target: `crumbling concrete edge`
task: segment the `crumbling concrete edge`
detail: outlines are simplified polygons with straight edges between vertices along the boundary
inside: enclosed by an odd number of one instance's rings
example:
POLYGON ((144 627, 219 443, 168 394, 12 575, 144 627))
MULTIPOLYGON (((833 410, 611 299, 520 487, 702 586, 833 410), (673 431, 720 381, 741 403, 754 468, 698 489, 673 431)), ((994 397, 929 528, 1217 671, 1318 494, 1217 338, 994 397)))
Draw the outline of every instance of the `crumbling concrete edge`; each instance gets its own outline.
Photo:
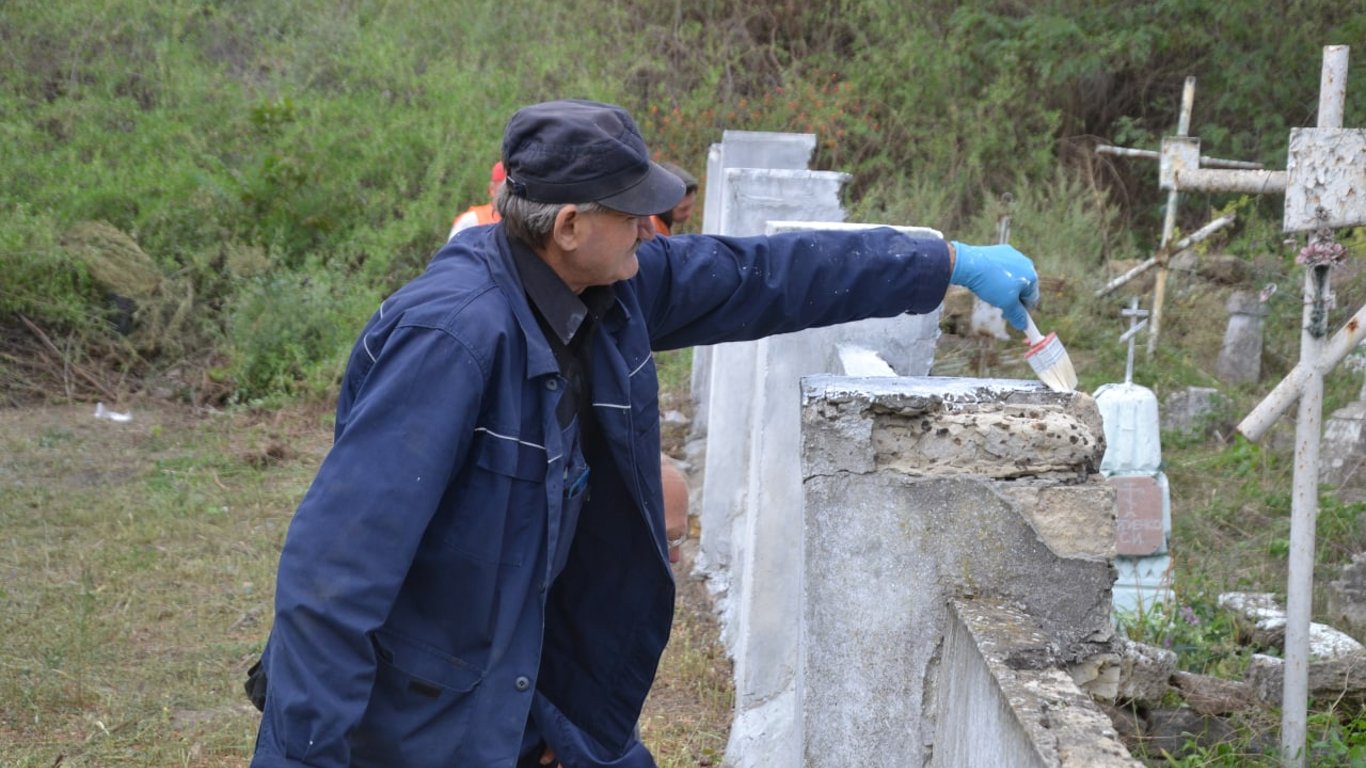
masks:
MULTIPOLYGON (((1020 754, 1018 765, 1031 764, 1062 768, 1136 768, 1142 765, 1125 748, 1107 715, 1074 682, 1064 667, 1063 655, 1034 619, 1018 608, 998 598, 983 596, 971 598, 954 598, 949 601, 950 622, 970 637, 1016 724, 1027 734, 1036 754, 1029 757, 1020 754)), ((938 766, 957 765, 959 761, 937 750, 931 764, 938 766)), ((937 718, 954 717, 941 700, 937 718)))

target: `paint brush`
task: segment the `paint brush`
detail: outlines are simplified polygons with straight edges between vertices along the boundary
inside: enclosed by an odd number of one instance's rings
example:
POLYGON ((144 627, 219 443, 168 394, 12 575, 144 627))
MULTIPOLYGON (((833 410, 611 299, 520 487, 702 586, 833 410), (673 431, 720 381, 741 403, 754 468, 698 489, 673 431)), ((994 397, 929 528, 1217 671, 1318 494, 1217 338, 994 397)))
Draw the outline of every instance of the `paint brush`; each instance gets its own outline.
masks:
POLYGON ((1041 334, 1031 317, 1026 312, 1026 337, 1030 347, 1025 356, 1038 378, 1052 390, 1060 392, 1074 391, 1077 383, 1077 377, 1072 363, 1063 345, 1055 333, 1051 332, 1045 336, 1041 334))

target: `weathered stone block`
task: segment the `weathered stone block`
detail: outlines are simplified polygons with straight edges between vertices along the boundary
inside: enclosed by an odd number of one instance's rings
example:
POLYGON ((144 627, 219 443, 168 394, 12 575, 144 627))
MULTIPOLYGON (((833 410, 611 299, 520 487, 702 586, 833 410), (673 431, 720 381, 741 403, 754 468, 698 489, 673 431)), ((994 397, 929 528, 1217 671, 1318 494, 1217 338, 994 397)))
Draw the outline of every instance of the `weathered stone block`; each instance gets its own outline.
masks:
POLYGON ((1327 588, 1327 618, 1343 628, 1356 639, 1360 640, 1366 636, 1366 553, 1359 553, 1352 556, 1352 562, 1342 568, 1339 579, 1330 582, 1327 588))
POLYGON ((1175 688, 1180 691, 1183 699, 1190 708, 1203 715, 1225 715, 1250 709, 1256 703, 1251 687, 1246 682, 1226 680, 1210 676, 1178 671, 1172 675, 1171 680, 1175 688))
POLYGON ((1177 655, 1169 650, 1125 639, 1120 641, 1121 657, 1121 670, 1117 699, 1152 705, 1159 704, 1168 691, 1172 674, 1177 670, 1177 655))
POLYGON ((1260 377, 1263 346, 1263 320, 1269 311, 1256 293, 1238 291, 1231 294, 1226 305, 1230 315, 1215 372, 1220 380, 1229 384, 1255 383, 1260 377))
POLYGON ((1079 557, 1109 560, 1115 556, 1116 497, 1114 489, 1097 476, 1084 483, 1072 486, 1011 483, 1002 483, 999 490, 1011 500, 1053 553, 1061 557, 1079 557))
MULTIPOLYGON (((1352 654, 1325 660, 1314 660, 1309 663, 1308 676, 1308 691, 1311 699, 1332 701, 1336 704, 1351 705, 1366 704, 1366 651, 1359 651, 1352 654)), ((1281 706, 1285 663, 1283 659, 1260 654, 1254 654, 1245 673, 1245 679, 1256 697, 1262 702, 1270 706, 1281 706)))
POLYGON ((840 430, 850 441, 839 446, 823 439, 819 453, 803 456, 814 472, 890 470, 917 477, 967 475, 998 479, 1031 477, 1078 481, 1095 472, 1104 453, 1104 430, 1093 399, 1082 392, 1056 393, 1035 382, 937 377, 896 379, 884 385, 859 379, 856 388, 838 377, 809 377, 814 388, 807 397, 817 396, 821 402, 810 411, 809 430, 840 430))
MULTIPOLYGON (((1220 606, 1234 612, 1244 631, 1252 635, 1253 643, 1264 646, 1283 647, 1287 621, 1287 614, 1271 593, 1244 593, 1232 592, 1219 595, 1218 602, 1220 606)), ((1362 644, 1347 634, 1328 625, 1312 621, 1309 627, 1309 655, 1316 659, 1329 659, 1356 655, 1366 651, 1362 644)))
POLYGON ((1075 684, 1097 701, 1112 703, 1117 699, 1121 675, 1121 657, 1114 653, 1100 653, 1073 663, 1068 666, 1068 671, 1075 684))
MULTIPOLYGON (((808 768, 924 764, 937 727, 931 690, 949 621, 945 601, 965 595, 1002 600, 1028 615, 1048 643, 1009 655, 1010 666, 1038 665, 1076 691, 1064 667, 1108 650, 1113 632, 1109 617, 1114 569, 1099 553, 1113 545, 1113 531, 1088 508, 1089 527, 1105 528, 1094 545, 1047 536, 1020 509, 1017 498, 1033 500, 1037 513, 1057 491, 1078 512, 1088 497, 1111 501, 1108 489, 1094 484, 1103 442, 1099 415, 1088 395, 1052 393, 1036 382, 929 379, 849 379, 817 375, 803 380, 804 576, 801 661, 803 762, 808 768), (938 450, 942 461, 926 462, 921 454, 938 450), (922 761, 906 751, 924 745, 922 761)), ((1088 524, 1053 523, 1080 536, 1088 524)))
POLYGON ((1166 398, 1161 412, 1161 430, 1192 436, 1207 436, 1215 431, 1223 432, 1228 429, 1231 418, 1229 399, 1216 389, 1203 387, 1189 387, 1185 390, 1173 393, 1166 398))
POLYGON ((1336 487, 1340 496, 1349 501, 1358 501, 1366 497, 1366 402, 1359 400, 1348 404, 1332 413, 1325 421, 1320 451, 1319 482, 1336 487))

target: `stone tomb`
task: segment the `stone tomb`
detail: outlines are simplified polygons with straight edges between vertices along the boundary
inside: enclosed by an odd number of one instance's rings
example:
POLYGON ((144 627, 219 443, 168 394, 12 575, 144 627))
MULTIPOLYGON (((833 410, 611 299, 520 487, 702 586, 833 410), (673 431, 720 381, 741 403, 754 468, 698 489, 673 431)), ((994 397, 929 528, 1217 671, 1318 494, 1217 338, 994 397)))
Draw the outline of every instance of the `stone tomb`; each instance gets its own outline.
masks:
POLYGON ((1114 543, 1114 492, 1098 474, 1105 434, 1093 399, 1082 393, 1053 393, 1035 381, 916 378, 854 379, 818 375, 803 380, 802 439, 804 569, 798 678, 801 762, 765 763, 819 767, 949 765, 1136 766, 1104 716, 1068 673, 1113 653, 1110 617, 1114 543))

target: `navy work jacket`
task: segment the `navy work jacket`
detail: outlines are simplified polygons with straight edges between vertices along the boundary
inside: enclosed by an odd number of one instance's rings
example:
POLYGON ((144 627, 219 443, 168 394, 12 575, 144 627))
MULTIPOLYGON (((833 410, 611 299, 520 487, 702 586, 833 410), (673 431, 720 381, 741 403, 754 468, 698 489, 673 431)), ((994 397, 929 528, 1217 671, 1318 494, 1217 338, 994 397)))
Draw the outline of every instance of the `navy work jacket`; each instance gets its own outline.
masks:
POLYGON ((613 286, 616 301, 595 326, 590 360, 591 404, 606 448, 586 457, 592 476, 575 532, 562 531, 566 459, 555 409, 565 384, 526 298, 501 224, 469 229, 444 246, 423 274, 381 303, 354 347, 340 392, 334 445, 292 520, 279 562, 275 620, 264 659, 269 685, 253 766, 347 766, 491 768, 516 766, 529 719, 566 767, 655 765, 632 732, 669 635, 675 593, 663 518, 657 378, 651 350, 742 340, 870 317, 929 311, 941 303, 949 278, 947 247, 941 240, 915 240, 887 228, 857 232, 803 232, 752 238, 681 236, 648 240, 638 247, 639 274, 613 286), (552 555, 571 540, 564 569, 551 584, 552 555))

